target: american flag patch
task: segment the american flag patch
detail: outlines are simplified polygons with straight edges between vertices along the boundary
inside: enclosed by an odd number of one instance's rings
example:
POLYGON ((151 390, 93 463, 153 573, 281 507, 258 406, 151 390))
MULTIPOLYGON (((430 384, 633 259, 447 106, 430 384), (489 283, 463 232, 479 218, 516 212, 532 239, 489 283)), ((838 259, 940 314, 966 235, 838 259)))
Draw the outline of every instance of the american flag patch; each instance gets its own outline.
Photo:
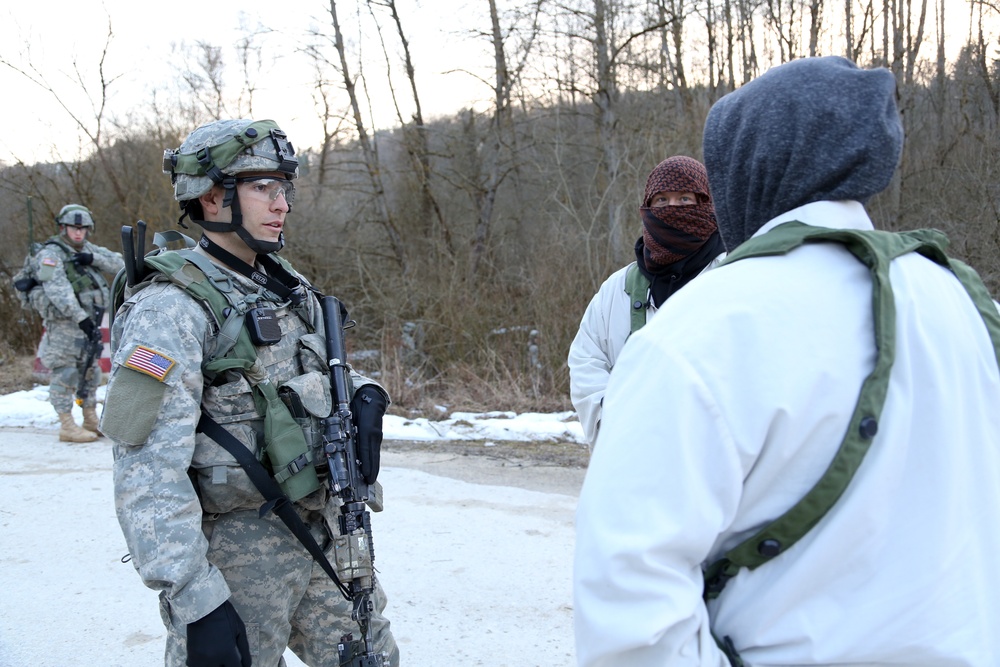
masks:
POLYGON ((124 366, 148 375, 162 382, 176 361, 140 344, 128 357, 124 362, 124 366))
POLYGON ((46 257, 42 259, 42 265, 54 267, 57 266, 57 262, 55 259, 46 257))

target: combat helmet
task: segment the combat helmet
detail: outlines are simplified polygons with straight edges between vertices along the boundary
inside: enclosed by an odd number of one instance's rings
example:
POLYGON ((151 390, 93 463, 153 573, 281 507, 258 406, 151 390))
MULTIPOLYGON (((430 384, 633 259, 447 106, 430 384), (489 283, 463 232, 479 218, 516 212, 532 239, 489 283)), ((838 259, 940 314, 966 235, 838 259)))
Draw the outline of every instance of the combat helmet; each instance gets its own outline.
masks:
POLYGON ((58 226, 65 226, 84 227, 93 230, 95 226, 93 215, 88 208, 77 204, 69 204, 62 207, 59 212, 55 217, 55 221, 58 226))
MULTIPOLYGON (((248 247, 260 254, 276 252, 284 246, 283 234, 274 242, 261 241, 253 237, 243 226, 236 186, 236 175, 251 172, 280 172, 290 180, 298 177, 298 160, 286 135, 273 120, 234 119, 213 121, 194 130, 177 149, 165 149, 163 159, 163 171, 170 175, 175 198, 179 203, 182 213, 178 221, 183 227, 186 216, 207 230, 217 232, 236 232, 248 247), (192 206, 200 196, 217 184, 225 190, 223 206, 232 208, 232 222, 228 223, 202 220, 200 205, 192 206)), ((292 198, 290 191, 285 197, 291 211, 292 198)))

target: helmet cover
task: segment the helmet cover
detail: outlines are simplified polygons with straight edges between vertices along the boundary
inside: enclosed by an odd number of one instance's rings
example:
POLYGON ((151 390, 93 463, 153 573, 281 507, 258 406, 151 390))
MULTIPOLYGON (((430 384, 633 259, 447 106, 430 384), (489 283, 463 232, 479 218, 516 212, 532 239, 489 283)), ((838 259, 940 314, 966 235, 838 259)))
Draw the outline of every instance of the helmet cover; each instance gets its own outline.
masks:
POLYGON ((164 152, 163 172, 171 175, 175 199, 180 202, 197 198, 209 191, 213 184, 221 184, 224 178, 247 172, 279 172, 294 180, 298 174, 298 162, 292 145, 274 121, 266 120, 233 119, 213 121, 194 130, 177 149, 168 149, 164 152))
POLYGON ((95 225, 92 213, 86 207, 76 204, 69 204, 62 207, 55 218, 57 225, 61 226, 65 225, 67 226, 82 227, 94 229, 95 225))

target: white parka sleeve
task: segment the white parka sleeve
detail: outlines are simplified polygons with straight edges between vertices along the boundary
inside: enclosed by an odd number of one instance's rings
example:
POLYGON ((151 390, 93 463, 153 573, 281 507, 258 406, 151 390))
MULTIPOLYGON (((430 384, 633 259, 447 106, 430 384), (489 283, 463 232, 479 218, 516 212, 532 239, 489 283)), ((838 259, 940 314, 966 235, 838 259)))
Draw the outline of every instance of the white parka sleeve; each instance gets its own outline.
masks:
POLYGON ((626 266, 613 274, 605 281, 586 309, 577 334, 570 347, 567 361, 570 373, 570 389, 572 402, 577 412, 586 437, 592 447, 596 441, 600 426, 603 400, 612 368, 629 335, 630 329, 629 299, 625 289, 625 276, 629 267, 626 266))

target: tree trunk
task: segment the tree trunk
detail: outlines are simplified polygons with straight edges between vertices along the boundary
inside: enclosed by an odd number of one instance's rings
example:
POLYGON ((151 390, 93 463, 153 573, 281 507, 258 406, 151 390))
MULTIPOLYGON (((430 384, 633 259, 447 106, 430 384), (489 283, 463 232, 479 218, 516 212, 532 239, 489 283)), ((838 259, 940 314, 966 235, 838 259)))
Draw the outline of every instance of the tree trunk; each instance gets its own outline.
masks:
MULTIPOLYGON (((490 162, 485 171, 486 180, 477 198, 478 218, 474 234, 470 262, 470 277, 474 280, 479 274, 483 258, 487 250, 493 217, 495 201, 500 181, 501 120, 509 110, 509 82, 507 64, 497 8, 495 0, 489 0, 491 24, 491 38, 494 49, 495 73, 494 96, 494 107, 489 130, 491 142, 490 162)), ((469 111, 469 117, 473 119, 473 112, 469 111)))
MULTIPOLYGON (((430 186, 431 166, 427 130, 422 114, 421 103, 416 84, 415 73, 408 41, 405 35, 396 6, 396 0, 385 0, 403 47, 405 70, 410 86, 415 108, 412 126, 408 127, 406 122, 400 117, 400 123, 407 131, 406 149, 416 169, 421 189, 421 221, 436 220, 437 230, 441 235, 447 252, 450 257, 455 258, 455 251, 450 229, 430 186)), ((424 232, 430 239, 434 230, 425 226, 424 232)))
POLYGON ((350 100, 353 118, 358 137, 358 141, 364 156, 366 168, 373 191, 374 203, 380 223, 386 231, 394 258, 405 275, 410 272, 401 237, 389 209, 381 174, 378 155, 369 138, 361 113, 354 82, 350 74, 344 43, 336 8, 336 0, 330 0, 330 12, 335 34, 335 47, 339 56, 343 81, 350 100))
MULTIPOLYGON (((617 119, 615 104, 617 96, 617 85, 607 32, 607 24, 606 5, 604 0, 594 0, 594 22, 595 34, 593 44, 595 55, 597 88, 593 96, 602 161, 603 177, 601 192, 607 214, 607 227, 610 248, 614 257, 621 249, 621 232, 616 207, 612 205, 608 196, 612 193, 617 180, 619 165, 619 154, 615 130, 617 119)), ((677 63, 678 71, 682 71, 681 64, 677 63)))

